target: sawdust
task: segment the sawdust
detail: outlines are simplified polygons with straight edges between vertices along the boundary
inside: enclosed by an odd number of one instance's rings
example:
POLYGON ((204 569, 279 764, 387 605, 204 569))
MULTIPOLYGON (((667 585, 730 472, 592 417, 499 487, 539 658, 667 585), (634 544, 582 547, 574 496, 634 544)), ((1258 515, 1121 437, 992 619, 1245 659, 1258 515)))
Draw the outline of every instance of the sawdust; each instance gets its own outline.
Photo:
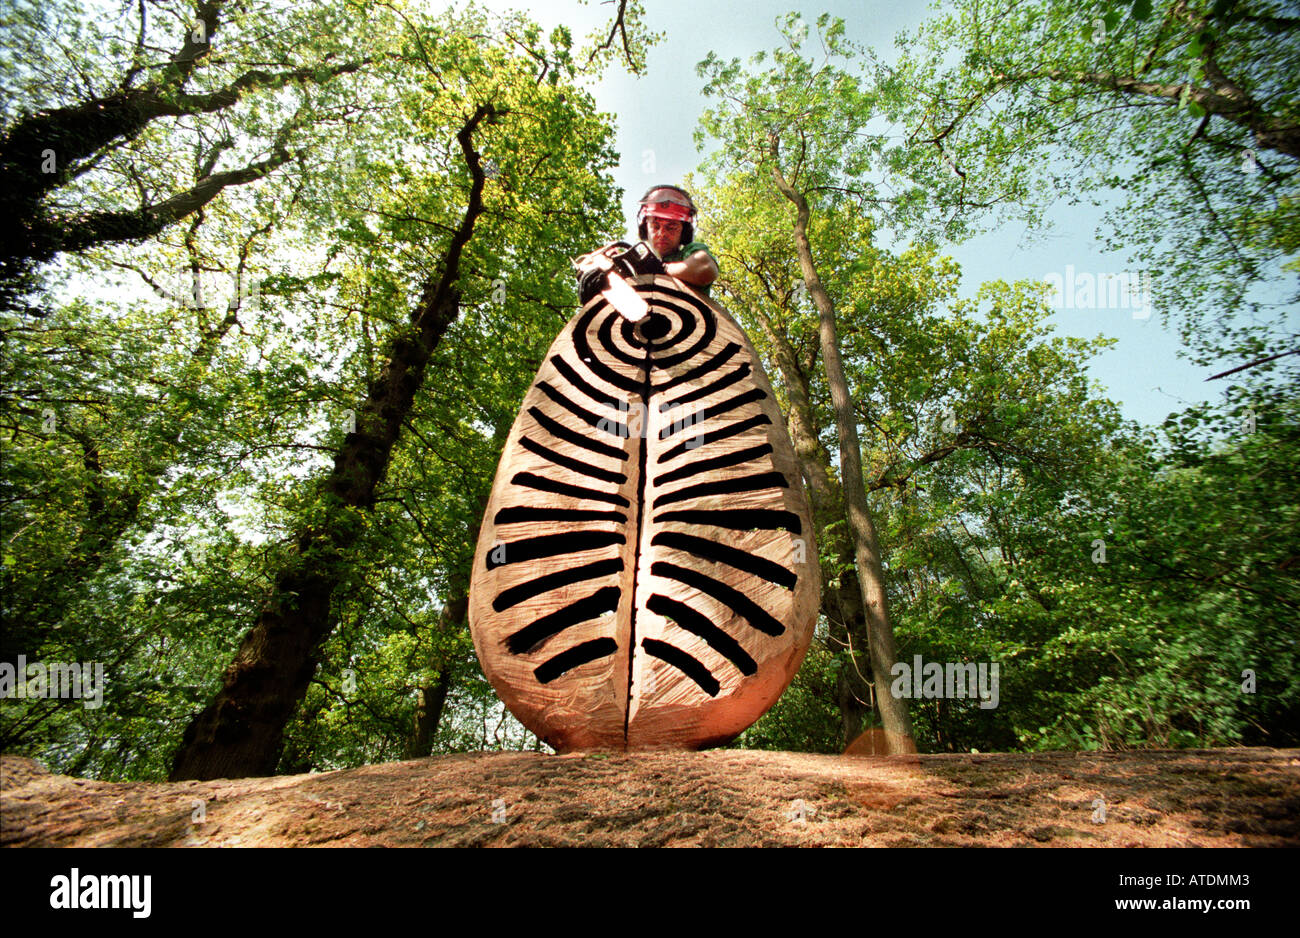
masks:
POLYGON ((1275 846, 1300 844, 1300 749, 1224 749, 1109 753, 961 754, 887 758, 750 751, 543 754, 535 753, 458 754, 316 774, 269 778, 172 783, 110 783, 51 775, 29 758, 0 756, 0 846, 1009 846, 1275 846))

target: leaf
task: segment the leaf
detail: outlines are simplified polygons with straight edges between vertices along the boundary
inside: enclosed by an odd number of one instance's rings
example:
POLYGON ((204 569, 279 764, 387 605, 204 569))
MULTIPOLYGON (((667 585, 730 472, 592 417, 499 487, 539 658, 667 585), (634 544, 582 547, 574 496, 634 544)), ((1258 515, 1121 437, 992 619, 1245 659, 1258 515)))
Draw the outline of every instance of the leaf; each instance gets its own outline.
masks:
POLYGON ((1132 17, 1136 20, 1144 22, 1150 18, 1152 8, 1150 0, 1134 0, 1131 13, 1132 17))
POLYGON ((748 339, 724 309, 697 297, 672 278, 644 276, 631 281, 652 306, 639 332, 599 295, 577 314, 554 342, 516 418, 497 471, 474 562, 470 607, 471 628, 484 672, 522 723, 558 750, 595 746, 699 746, 738 735, 780 696, 807 650, 817 613, 819 570, 799 471, 778 407, 748 339))

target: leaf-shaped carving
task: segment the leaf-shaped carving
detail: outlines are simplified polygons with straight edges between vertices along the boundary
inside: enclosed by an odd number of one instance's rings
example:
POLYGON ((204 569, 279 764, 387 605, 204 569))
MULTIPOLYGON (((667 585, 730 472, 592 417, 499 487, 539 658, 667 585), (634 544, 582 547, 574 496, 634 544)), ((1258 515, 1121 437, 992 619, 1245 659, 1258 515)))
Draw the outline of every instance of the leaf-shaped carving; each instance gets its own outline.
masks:
POLYGON ((580 310, 553 343, 507 439, 481 530, 471 582, 470 625, 483 671, 519 721, 559 751, 581 748, 699 747, 727 742, 758 718, 783 693, 804 657, 815 622, 821 586, 806 497, 783 419, 752 345, 728 312, 666 276, 643 276, 630 281, 652 310, 634 326, 599 295, 580 310))

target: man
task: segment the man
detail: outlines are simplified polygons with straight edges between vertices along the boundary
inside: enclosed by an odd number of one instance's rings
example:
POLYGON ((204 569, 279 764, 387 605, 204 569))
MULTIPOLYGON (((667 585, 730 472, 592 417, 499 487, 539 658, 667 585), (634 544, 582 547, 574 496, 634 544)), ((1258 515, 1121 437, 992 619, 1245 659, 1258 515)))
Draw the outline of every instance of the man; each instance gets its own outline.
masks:
MULTIPOLYGON (((612 259, 612 269, 623 275, 666 273, 708 295, 709 287, 719 274, 718 266, 705 244, 694 240, 694 223, 697 212, 688 194, 678 186, 658 185, 648 190, 642 198, 637 218, 637 233, 643 243, 632 247, 620 242, 598 252, 612 259)), ((580 300, 584 304, 606 287, 609 261, 603 261, 600 266, 580 265, 580 300)))
POLYGON ((663 263, 665 272, 683 282, 699 288, 706 296, 710 286, 719 274, 718 266, 705 244, 694 240, 694 226, 696 210, 688 194, 678 187, 669 185, 654 186, 642 196, 638 219, 638 237, 650 244, 663 263))

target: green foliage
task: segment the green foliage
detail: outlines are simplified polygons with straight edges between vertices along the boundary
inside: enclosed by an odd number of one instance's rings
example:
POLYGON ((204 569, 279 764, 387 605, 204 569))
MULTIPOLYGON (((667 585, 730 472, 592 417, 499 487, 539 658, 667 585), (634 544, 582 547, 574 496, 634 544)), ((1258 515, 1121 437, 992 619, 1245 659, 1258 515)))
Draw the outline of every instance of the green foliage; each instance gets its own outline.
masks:
MULTIPOLYGON (((66 260, 65 285, 51 278, 40 300, 46 314, 4 312, 0 412, 6 452, 0 486, 5 659, 103 662, 108 680, 103 708, 52 700, 3 702, 0 731, 6 750, 39 755, 54 768, 110 778, 161 778, 189 717, 206 702, 268 596, 294 603, 274 582, 286 569, 332 563, 342 582, 316 680, 287 736, 282 766, 296 771, 402 758, 414 729, 414 690, 451 675, 445 718, 433 748, 537 744, 507 719, 477 669, 465 624, 440 615, 467 583, 469 558, 501 444, 544 350, 575 304, 567 261, 618 230, 618 195, 610 180, 612 127, 573 80, 582 74, 563 30, 546 39, 520 17, 492 19, 472 10, 435 18, 380 4, 361 28, 319 39, 322 56, 337 42, 370 54, 370 65, 344 82, 285 88, 273 101, 249 98, 230 119, 236 145, 252 145, 253 126, 291 114, 313 136, 290 169, 227 191, 175 227, 134 248, 105 243, 66 260), (434 354, 372 510, 339 510, 318 486, 396 342, 411 341, 410 316, 463 214, 471 180, 455 134, 483 101, 499 115, 474 135, 490 169, 481 217, 460 268, 460 317, 434 354), (355 533, 347 555, 298 554, 297 535, 342 524, 355 533), (356 691, 342 686, 348 668, 356 691)), ((117 156, 133 171, 176 170, 212 129, 180 122, 148 128, 117 156)), ((287 23, 264 10, 226 24, 228 41, 317 15, 334 23, 346 10, 300 8, 287 23)), ((120 198, 110 173, 91 170, 59 195, 71 205, 120 198)), ((316 39, 304 25, 293 54, 262 50, 288 63, 310 57, 316 39)), ((33 100, 54 92, 33 82, 33 100)))
POLYGON ((989 221, 1020 218, 1037 228, 1043 207, 1064 195, 1076 200, 1119 199, 1107 214, 1105 244, 1153 273, 1153 294, 1165 320, 1178 327, 1194 359, 1205 364, 1230 356, 1244 360, 1294 348, 1296 332, 1283 304, 1296 301, 1295 278, 1300 122, 1294 79, 1300 72, 1300 23, 1286 4, 1266 1, 1223 3, 1016 0, 1011 3, 963 0, 898 41, 902 56, 897 66, 874 65, 880 106, 910 143, 893 159, 894 170, 931 193, 930 212, 968 216, 974 229, 989 221), (949 54, 954 47, 969 50, 960 61, 949 54))
MULTIPOLYGON (((743 67, 711 58, 700 64, 716 102, 700 126, 725 144, 708 162, 700 192, 709 242, 722 261, 721 295, 744 320, 788 409, 797 382, 809 396, 821 440, 815 456, 833 476, 834 426, 818 359, 816 320, 789 235, 795 211, 766 182, 773 165, 800 182, 812 207, 811 246, 823 284, 835 301, 846 369, 859 421, 865 478, 882 543, 900 661, 999 663, 1000 705, 982 709, 974 699, 913 700, 909 706, 922 750, 1288 744, 1296 735, 1295 648, 1286 623, 1296 621, 1296 497, 1286 466, 1295 466, 1295 394, 1267 376, 1286 362, 1265 366, 1224 405, 1197 407, 1172 417, 1163 440, 1120 422, 1117 408, 1086 379, 1085 363, 1110 342, 1051 336, 1042 284, 985 283, 972 301, 956 299, 959 271, 922 235, 962 236, 979 208, 1001 203, 1034 219, 1033 186, 1042 181, 1027 142, 1053 124, 1055 114, 1039 105, 966 116, 983 134, 939 139, 966 179, 909 147, 893 148, 866 132, 876 108, 905 114, 943 131, 960 99, 952 88, 922 99, 913 90, 936 78, 942 57, 936 45, 928 73, 914 59, 900 84, 853 77, 860 56, 823 17, 821 60, 804 58, 805 32, 793 16, 782 23, 786 46, 743 67), (914 230, 917 242, 897 254, 876 247, 876 232, 887 225, 914 230), (1246 669, 1257 675, 1255 693, 1242 691, 1246 669), (1098 544, 1106 545, 1106 563, 1093 563, 1098 544)), ((741 739, 741 744, 825 750, 848 743, 835 725, 847 711, 840 676, 867 666, 824 634, 786 697, 741 739)), ((1020 33, 976 27, 972 3, 960 27, 988 38, 948 80, 978 83, 993 48, 1022 51, 1020 33)), ((824 580, 834 584, 846 571, 826 549, 842 519, 819 518, 824 580)), ((954 36, 957 21, 938 19, 934 35, 954 36)), ((1115 152, 1099 133, 1090 152, 1115 152)))
MULTIPOLYGON (((306 772, 406 757, 421 693, 447 687, 432 752, 541 746, 506 713, 480 672, 458 605, 501 446, 548 345, 575 308, 567 260, 621 232, 612 127, 578 82, 614 59, 640 68, 646 35, 638 3, 579 50, 568 32, 470 10, 438 16, 387 3, 235 4, 183 93, 212 92, 254 67, 309 68, 311 77, 257 89, 221 111, 162 117, 83 160, 41 202, 50 217, 139 210, 214 172, 249 165, 283 142, 294 157, 255 180, 232 187, 144 241, 90 243, 45 269, 32 307, 0 312, 0 658, 104 664, 104 702, 6 699, 0 706, 0 746, 45 759, 53 769, 108 779, 162 779, 187 720, 207 701, 268 598, 284 570, 329 562, 340 577, 318 671, 286 738, 280 770, 306 772), (471 178, 455 134, 480 103, 497 111, 473 138, 489 167, 482 214, 461 264, 458 317, 434 352, 371 507, 341 510, 318 485, 358 421, 357 411, 398 343, 412 341, 411 315, 464 213, 471 178), (298 534, 343 525, 352 545, 342 554, 300 553, 298 534), (321 68, 354 57, 364 68, 328 76, 321 68)), ((1300 607, 1300 512, 1293 475, 1300 458, 1300 399, 1288 382, 1294 357, 1253 369, 1217 403, 1189 408, 1150 432, 1126 425, 1083 370, 1106 342, 1051 335, 1041 285, 992 283, 958 300, 959 272, 941 246, 1001 217, 1034 218, 1057 185, 1084 196, 1123 186, 1133 201, 1115 236, 1165 277, 1188 337, 1201 354, 1273 350, 1286 329, 1244 326, 1240 285, 1261 283, 1299 247, 1292 158, 1257 145, 1258 173, 1234 172, 1248 138, 1213 99, 1138 101, 1055 79, 993 79, 993 70, 1127 68, 1166 85, 1212 59, 1270 112, 1294 123, 1295 27, 1267 3, 1184 5, 1127 3, 1009 3, 998 30, 971 0, 906 41, 899 68, 883 71, 826 16, 815 44, 796 15, 781 20, 786 44, 746 67, 711 56, 701 67, 714 101, 700 128, 727 144, 701 170, 702 235, 723 262, 718 294, 745 322, 787 412, 802 386, 820 434, 817 456, 835 482, 833 418, 818 359, 817 322, 790 241, 792 209, 768 184, 775 164, 810 194, 812 251, 837 308, 872 509, 878 523, 901 660, 999 662, 1000 704, 916 699, 909 705, 922 750, 1288 744, 1300 742, 1300 670, 1293 630, 1300 607), (886 251, 884 234, 911 236, 911 245, 886 251), (884 133, 882 115, 908 131, 884 133)), ((164 73, 192 6, 150 3, 143 59, 118 21, 98 20, 73 3, 18 4, 4 14, 0 114, 7 130, 25 115, 94 98, 164 73)), ((825 618, 789 691, 735 745, 831 753, 844 746, 854 710, 845 677, 869 669, 825 618)), ((853 574, 831 545, 843 520, 829 513, 816 531, 827 583, 853 574)))
POLYGON ((818 628, 809 652, 791 684, 780 699, 754 724, 742 733, 733 744, 734 748, 832 753, 841 751, 839 717, 836 701, 838 671, 845 663, 842 656, 837 657, 827 630, 823 623, 818 628))

